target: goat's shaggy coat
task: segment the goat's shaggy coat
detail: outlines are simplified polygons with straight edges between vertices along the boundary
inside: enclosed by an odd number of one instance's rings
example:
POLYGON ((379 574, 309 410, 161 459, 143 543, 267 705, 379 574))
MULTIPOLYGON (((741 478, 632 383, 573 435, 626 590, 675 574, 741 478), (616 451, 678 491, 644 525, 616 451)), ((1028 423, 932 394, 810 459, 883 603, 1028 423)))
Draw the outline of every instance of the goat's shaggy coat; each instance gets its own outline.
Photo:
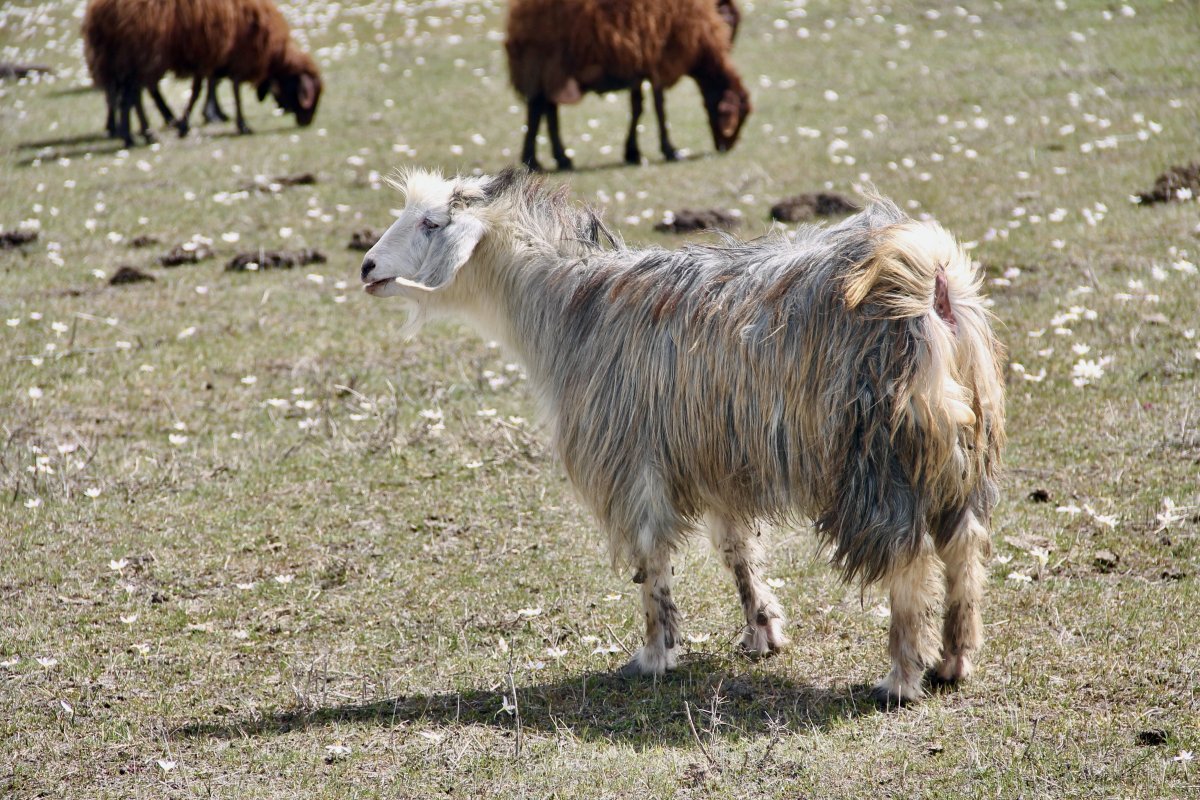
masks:
POLYGON ((979 295, 979 278, 953 238, 935 224, 914 222, 885 199, 830 229, 806 228, 794 235, 671 251, 625 249, 591 213, 527 175, 449 179, 417 171, 405 177, 406 210, 363 260, 363 281, 374 296, 405 296, 418 316, 450 314, 465 318, 521 355, 553 425, 554 442, 573 483, 609 534, 613 563, 635 568, 647 617, 646 643, 626 671, 657 673, 674 666, 679 618, 671 596, 671 554, 702 520, 735 580, 749 627, 743 645, 764 654, 784 645, 782 610, 761 577, 757 524, 812 519, 846 579, 884 581, 890 590, 892 671, 877 689, 883 702, 903 702, 920 696, 923 671, 939 659, 936 613, 945 577, 945 610, 937 677, 952 682, 967 675, 981 637, 979 608, 1003 430, 1003 390, 997 365, 1002 355, 979 295))
POLYGON ((731 149, 751 108, 748 94, 730 59, 730 47, 738 16, 732 2, 714 4, 713 0, 660 0, 651 4, 640 0, 513 0, 508 13, 506 48, 511 83, 528 104, 527 128, 522 158, 527 167, 538 168, 535 152, 536 138, 542 116, 546 117, 554 157, 561 170, 573 166, 562 144, 558 126, 558 105, 578 102, 584 93, 630 89, 633 116, 625 148, 625 160, 633 164, 641 161, 635 132, 642 109, 641 84, 648 80, 653 88, 662 152, 669 161, 678 156, 668 137, 662 93, 686 75, 695 79, 702 93, 717 151, 731 149))
POLYGON ((154 87, 167 71, 193 77, 193 93, 186 110, 178 121, 181 136, 187 132, 190 113, 197 100, 203 80, 229 76, 234 83, 238 130, 249 132, 243 116, 239 87, 244 80, 257 84, 260 100, 270 91, 283 109, 296 114, 299 125, 311 123, 322 86, 316 64, 291 41, 287 22, 271 0, 90 0, 82 24, 86 59, 95 84, 105 90, 109 103, 109 130, 133 144, 128 122, 131 108, 139 115, 143 135, 148 137, 147 122, 141 106, 141 89, 148 86, 164 117, 172 116, 154 87))

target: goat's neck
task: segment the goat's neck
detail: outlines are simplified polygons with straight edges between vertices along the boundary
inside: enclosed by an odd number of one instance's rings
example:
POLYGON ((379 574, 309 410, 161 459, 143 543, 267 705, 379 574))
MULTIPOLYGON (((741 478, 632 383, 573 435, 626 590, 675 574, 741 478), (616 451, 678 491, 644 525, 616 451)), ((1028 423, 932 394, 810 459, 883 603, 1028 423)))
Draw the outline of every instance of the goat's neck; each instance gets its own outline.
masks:
POLYGON ((544 385, 557 349, 564 340, 564 334, 569 323, 567 310, 578 280, 572 273, 590 269, 584 259, 526 247, 497 248, 462 286, 460 301, 470 321, 483 335, 501 342, 523 362, 535 382, 544 385))

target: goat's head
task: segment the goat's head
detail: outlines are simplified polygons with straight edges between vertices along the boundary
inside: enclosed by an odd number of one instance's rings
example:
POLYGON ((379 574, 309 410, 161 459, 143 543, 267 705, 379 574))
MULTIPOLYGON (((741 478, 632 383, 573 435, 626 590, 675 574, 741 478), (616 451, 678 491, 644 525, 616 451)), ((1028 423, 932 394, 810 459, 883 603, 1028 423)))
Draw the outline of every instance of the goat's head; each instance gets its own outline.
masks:
POLYGON ((298 124, 303 127, 311 124, 322 89, 322 82, 316 65, 312 58, 289 41, 282 56, 273 64, 268 78, 257 86, 257 93, 260 101, 264 100, 269 92, 273 96, 280 107, 286 112, 295 114, 298 124))
POLYGON ((729 83, 712 85, 702 88, 708 118, 714 141, 715 149, 719 152, 726 152, 732 149, 738 138, 741 129, 751 110, 749 93, 740 82, 735 79, 729 83))
POLYGON ((418 301, 450 286, 458 272, 471 258, 486 229, 485 221, 479 214, 479 205, 485 198, 486 178, 462 177, 446 179, 435 173, 414 170, 394 183, 406 197, 405 206, 399 217, 366 254, 362 263, 361 276, 366 292, 377 297, 401 296, 418 301))

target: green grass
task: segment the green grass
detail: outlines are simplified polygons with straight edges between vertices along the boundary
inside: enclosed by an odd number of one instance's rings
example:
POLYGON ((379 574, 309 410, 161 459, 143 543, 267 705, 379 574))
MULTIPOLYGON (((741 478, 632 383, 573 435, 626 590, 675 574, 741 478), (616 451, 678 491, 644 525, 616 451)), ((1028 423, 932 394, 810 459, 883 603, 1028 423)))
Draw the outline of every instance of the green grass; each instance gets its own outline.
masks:
MULTIPOLYGON (((996 521, 980 671, 963 689, 891 715, 875 712, 863 689, 886 671, 884 597, 839 584, 805 529, 774 531, 772 565, 795 644, 784 656, 755 664, 734 653, 740 619, 731 582, 699 541, 676 570, 689 641, 681 670, 658 683, 620 683, 609 675, 641 641, 633 585, 609 571, 602 541, 547 449, 519 368, 462 329, 437 325, 407 343, 398 337, 400 307, 355 291, 359 255, 345 249, 352 230, 384 227, 401 199, 377 177, 407 164, 493 172, 516 160, 525 112, 506 85, 500 4, 455 4, 415 11, 313 3, 291 17, 319 56, 327 83, 314 126, 303 131, 246 95, 253 137, 230 136, 230 124, 122 154, 100 137, 104 102, 84 87, 75 2, 0 9, 0 60, 48 63, 54 78, 0 83, 0 227, 40 220, 38 242, 0 255, 1 319, 0 410, 0 795, 20 797, 1191 797, 1200 788, 1200 765, 1180 755, 1200 749, 1200 590, 1200 285, 1196 201, 1145 208, 1128 201, 1166 167, 1198 159, 1195 4, 1084 2, 961 3, 812 3, 746 3, 735 56, 756 105, 735 151, 715 157, 695 87, 683 84, 668 95, 675 142, 696 157, 664 165, 647 116, 641 169, 619 166, 628 103, 592 97, 561 115, 578 170, 569 180, 631 243, 677 244, 651 227, 668 208, 738 208, 747 237, 768 231, 767 208, 785 195, 828 187, 848 193, 865 181, 974 244, 1011 358, 1008 468, 996 521), (241 250, 306 246, 322 249, 329 263, 288 271, 227 274, 222 265, 241 250), (212 239, 216 258, 167 270, 153 258, 196 234, 212 239), (237 195, 254 177, 313 171, 317 185, 237 195), (156 282, 109 288, 103 279, 125 264, 153 273, 156 282), (1081 359, 1111 359, 1091 386, 1074 386, 1071 371, 1081 359), (140 234, 161 240, 145 250, 128 246, 140 234), (1165 731, 1165 744, 1140 743, 1148 730, 1165 731)), ((170 102, 182 105, 184 82, 164 83, 170 102)))

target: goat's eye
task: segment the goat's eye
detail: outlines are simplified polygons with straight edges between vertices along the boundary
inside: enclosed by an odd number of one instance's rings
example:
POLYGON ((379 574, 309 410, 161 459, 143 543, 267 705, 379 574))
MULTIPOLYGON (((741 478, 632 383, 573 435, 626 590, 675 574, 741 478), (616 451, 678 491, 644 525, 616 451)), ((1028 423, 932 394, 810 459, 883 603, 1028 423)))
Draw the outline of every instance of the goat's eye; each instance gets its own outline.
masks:
POLYGON ((430 218, 426 217, 420 223, 421 228, 426 231, 433 231, 443 227, 438 223, 430 218))

